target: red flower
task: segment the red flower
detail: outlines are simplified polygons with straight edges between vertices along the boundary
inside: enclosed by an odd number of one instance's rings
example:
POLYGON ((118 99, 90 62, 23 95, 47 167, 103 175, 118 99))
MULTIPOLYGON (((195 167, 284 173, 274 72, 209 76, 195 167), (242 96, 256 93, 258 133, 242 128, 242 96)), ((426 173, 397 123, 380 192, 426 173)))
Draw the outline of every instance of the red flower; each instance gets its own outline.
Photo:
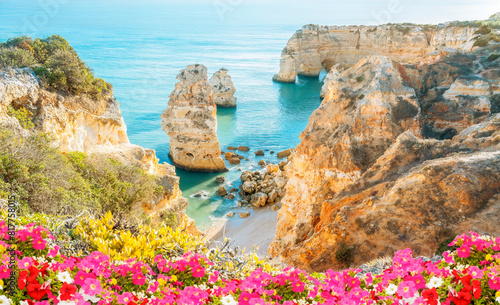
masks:
POLYGON ((457 297, 453 297, 453 299, 452 300, 455 305, 469 305, 471 302, 472 296, 470 292, 469 292, 464 288, 459 292, 457 297))
POLYGON ((34 282, 39 273, 39 271, 36 267, 32 266, 31 265, 28 269, 30 275, 27 279, 29 283, 34 282))
POLYGON ((476 279, 472 281, 472 289, 474 298, 478 300, 480 299, 482 291, 481 288, 481 281, 476 279))
POLYGON ((65 283, 64 282, 60 290, 60 299, 63 301, 69 300, 74 294, 77 290, 75 286, 65 283))
POLYGON ((21 291, 22 290, 26 287, 26 280, 28 276, 28 272, 24 270, 20 272, 18 280, 18 287, 21 291))
POLYGON ((27 289, 28 295, 34 299, 39 301, 40 300, 47 294, 47 291, 44 289, 42 289, 42 285, 41 285, 38 283, 29 283, 27 287, 27 289))
POLYGON ((437 305, 438 303, 439 294, 437 292, 436 288, 431 288, 433 289, 429 289, 422 292, 422 295, 426 300, 429 305, 437 305))

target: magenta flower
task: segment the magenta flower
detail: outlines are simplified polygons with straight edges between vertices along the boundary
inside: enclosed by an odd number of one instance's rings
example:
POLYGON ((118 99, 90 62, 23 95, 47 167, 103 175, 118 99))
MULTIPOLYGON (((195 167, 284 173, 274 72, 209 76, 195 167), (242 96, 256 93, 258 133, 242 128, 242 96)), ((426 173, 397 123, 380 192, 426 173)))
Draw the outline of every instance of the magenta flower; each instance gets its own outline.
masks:
POLYGON ((144 285, 146 281, 146 277, 144 275, 140 274, 135 274, 133 278, 133 284, 140 286, 144 285))
POLYGON ((100 293, 102 289, 100 281, 97 279, 87 278, 82 286, 84 293, 90 296, 93 296, 100 293))
POLYGON ((133 300, 133 294, 129 292, 126 292, 122 294, 117 296, 117 300, 119 304, 127 304, 131 301, 133 300))
POLYGON ((414 296, 417 291, 417 290, 415 287, 415 283, 412 281, 404 281, 399 284, 397 292, 399 296, 403 297, 404 298, 410 298, 414 296))
POLYGON ((479 279, 483 277, 484 273, 485 272, 478 267, 476 266, 472 266, 468 268, 468 274, 470 274, 471 275, 473 279, 479 279))
POLYGON ((466 245, 463 245, 457 249, 457 253, 458 257, 465 258, 469 257, 471 252, 471 251, 470 247, 466 245))
POLYGON ((45 249, 46 245, 46 241, 40 238, 35 238, 32 243, 33 247, 33 249, 40 250, 41 250, 45 249))

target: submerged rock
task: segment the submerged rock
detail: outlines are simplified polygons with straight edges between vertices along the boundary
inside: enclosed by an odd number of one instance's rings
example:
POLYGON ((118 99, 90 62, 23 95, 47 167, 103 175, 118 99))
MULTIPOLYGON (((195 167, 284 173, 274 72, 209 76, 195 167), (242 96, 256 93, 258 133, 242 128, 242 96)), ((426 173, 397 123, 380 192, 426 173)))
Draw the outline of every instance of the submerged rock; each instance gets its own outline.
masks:
POLYGON ((217 178, 216 176, 215 182, 218 184, 224 184, 225 182, 225 177, 223 176, 218 176, 217 178))
POLYGON ((162 115, 162 128, 169 135, 170 150, 169 155, 176 166, 189 171, 214 172, 219 172, 227 170, 224 162, 221 157, 221 153, 217 136, 216 106, 213 100, 211 88, 207 81, 207 70, 205 66, 196 64, 181 70, 177 77, 179 81, 170 96, 167 108, 162 115))
POLYGON ((263 150, 259 150, 254 153, 256 156, 264 156, 265 154, 263 150))
POLYGON ((236 90, 232 81, 231 77, 227 74, 228 70, 223 68, 214 73, 209 82, 212 88, 214 101, 216 105, 221 107, 232 108, 236 107, 236 97, 234 97, 236 90))
POLYGON ((216 195, 220 197, 224 197, 224 196, 228 195, 228 193, 225 187, 223 186, 222 186, 216 191, 216 195))

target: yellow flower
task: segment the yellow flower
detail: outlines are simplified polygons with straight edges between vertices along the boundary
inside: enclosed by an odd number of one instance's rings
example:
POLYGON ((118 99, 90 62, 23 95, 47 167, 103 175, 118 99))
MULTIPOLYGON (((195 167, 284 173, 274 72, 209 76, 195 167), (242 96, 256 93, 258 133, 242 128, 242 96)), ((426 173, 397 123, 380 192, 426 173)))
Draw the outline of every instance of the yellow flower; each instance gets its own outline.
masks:
POLYGON ((117 285, 117 280, 113 278, 110 282, 111 285, 117 285))
POLYGON ((175 276, 177 275, 172 275, 171 279, 170 280, 171 282, 175 282, 179 279, 175 276))
POLYGON ((158 281, 160 285, 164 285, 165 284, 165 280, 163 278, 159 278, 158 281))
POLYGON ((500 291, 497 291, 495 295, 496 299, 498 297, 500 297, 500 291))
POLYGON ((491 261, 492 258, 491 254, 487 254, 485 258, 487 261, 491 261))

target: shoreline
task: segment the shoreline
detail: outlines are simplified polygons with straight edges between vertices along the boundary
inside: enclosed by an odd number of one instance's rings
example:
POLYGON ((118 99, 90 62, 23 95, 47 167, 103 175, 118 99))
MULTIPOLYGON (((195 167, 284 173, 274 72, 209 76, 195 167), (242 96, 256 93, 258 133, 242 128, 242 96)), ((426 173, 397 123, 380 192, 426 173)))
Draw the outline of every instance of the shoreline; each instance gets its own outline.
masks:
POLYGON ((226 218, 215 224, 206 231, 206 240, 210 247, 214 247, 218 242, 223 242, 225 238, 231 239, 231 246, 234 247, 246 248, 247 251, 255 246, 257 247, 256 253, 260 256, 267 256, 267 252, 270 244, 274 238, 276 230, 278 212, 271 210, 269 206, 262 208, 238 208, 233 211, 235 214, 234 218, 226 218), (252 214, 247 218, 240 218, 238 214, 242 212, 249 212, 252 214))

